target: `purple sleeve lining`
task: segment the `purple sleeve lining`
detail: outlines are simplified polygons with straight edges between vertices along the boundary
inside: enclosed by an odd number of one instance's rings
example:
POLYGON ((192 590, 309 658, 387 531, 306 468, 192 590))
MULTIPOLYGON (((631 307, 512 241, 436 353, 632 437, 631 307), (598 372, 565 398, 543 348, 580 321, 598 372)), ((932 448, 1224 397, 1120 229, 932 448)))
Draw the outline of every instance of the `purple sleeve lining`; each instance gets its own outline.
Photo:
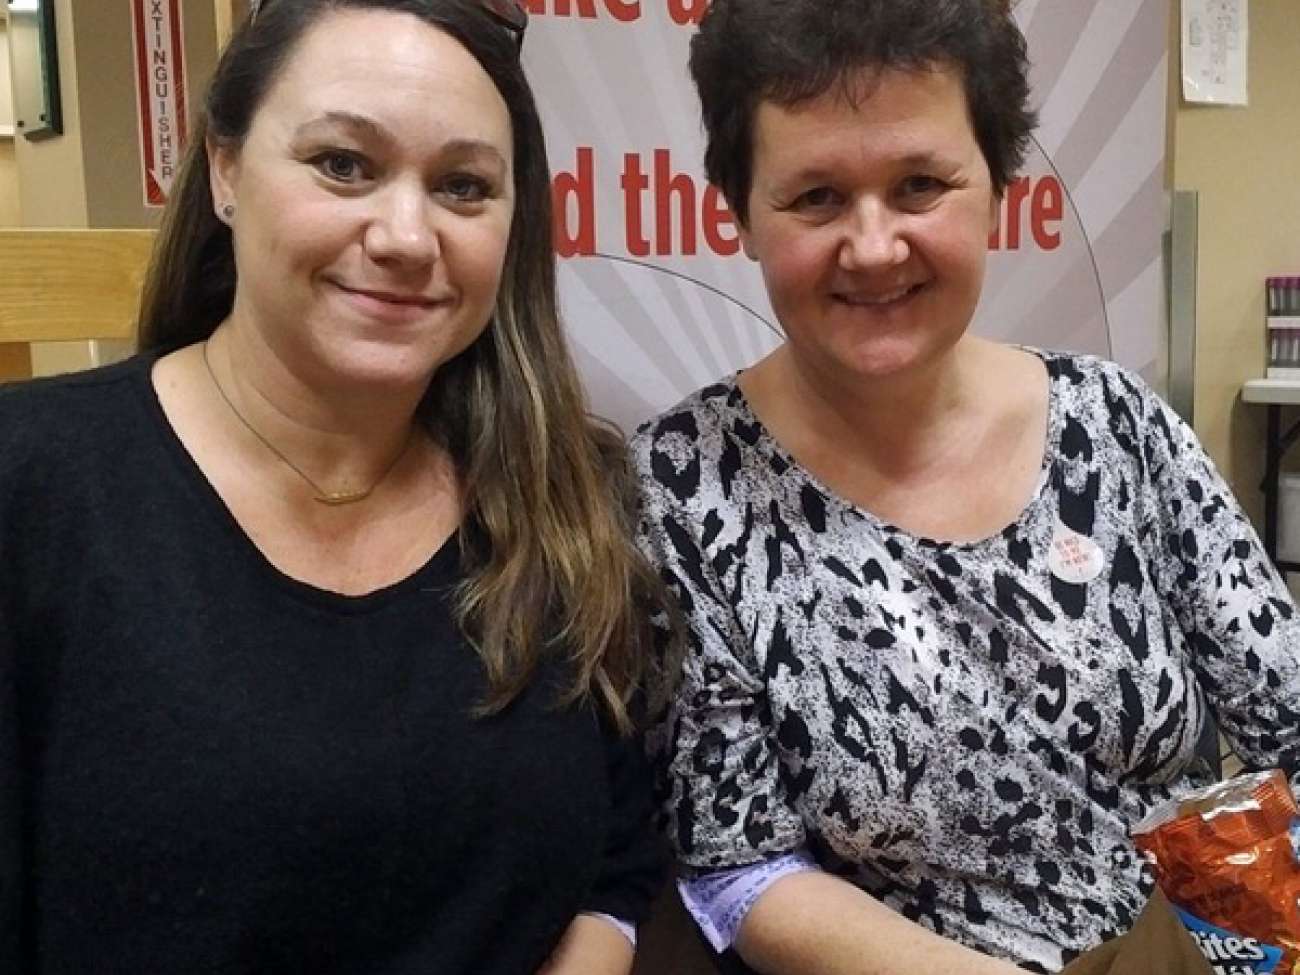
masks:
POLYGON ((627 938, 634 950, 637 944, 637 929, 635 924, 608 914, 597 912, 584 912, 589 916, 601 919, 609 923, 615 927, 627 938))
POLYGON ((677 886, 683 903, 714 950, 720 953, 731 947, 747 914, 759 897, 778 880, 791 874, 821 870, 806 849, 802 848, 793 852, 745 866, 717 871, 678 881, 677 886))

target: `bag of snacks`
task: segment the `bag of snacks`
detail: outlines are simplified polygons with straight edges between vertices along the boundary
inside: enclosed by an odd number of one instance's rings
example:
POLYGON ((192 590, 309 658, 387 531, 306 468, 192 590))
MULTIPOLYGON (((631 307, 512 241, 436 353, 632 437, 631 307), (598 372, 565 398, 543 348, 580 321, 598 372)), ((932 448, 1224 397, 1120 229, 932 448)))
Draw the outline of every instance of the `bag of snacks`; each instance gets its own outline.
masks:
POLYGON ((1133 830, 1135 844, 1149 862, 1159 885, 1217 975, 1300 974, 1300 824, 1296 802, 1284 773, 1276 771, 1239 776, 1158 808, 1133 830))
POLYGON ((1060 975, 1215 975, 1203 955, 1161 892, 1157 889, 1130 931, 1088 951, 1063 969, 1060 975))

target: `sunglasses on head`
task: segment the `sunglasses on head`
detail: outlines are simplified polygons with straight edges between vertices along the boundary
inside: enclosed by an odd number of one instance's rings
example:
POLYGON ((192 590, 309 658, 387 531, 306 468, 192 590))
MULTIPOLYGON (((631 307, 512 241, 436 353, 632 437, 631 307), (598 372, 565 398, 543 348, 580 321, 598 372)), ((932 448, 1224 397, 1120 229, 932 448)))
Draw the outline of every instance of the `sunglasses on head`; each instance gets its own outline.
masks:
MULTIPOLYGON (((521 49, 528 20, 528 15, 522 0, 477 0, 478 5, 495 21, 510 32, 515 37, 517 49, 521 49)), ((250 0, 249 11, 249 23, 255 22, 260 12, 268 7, 274 0, 250 0)))

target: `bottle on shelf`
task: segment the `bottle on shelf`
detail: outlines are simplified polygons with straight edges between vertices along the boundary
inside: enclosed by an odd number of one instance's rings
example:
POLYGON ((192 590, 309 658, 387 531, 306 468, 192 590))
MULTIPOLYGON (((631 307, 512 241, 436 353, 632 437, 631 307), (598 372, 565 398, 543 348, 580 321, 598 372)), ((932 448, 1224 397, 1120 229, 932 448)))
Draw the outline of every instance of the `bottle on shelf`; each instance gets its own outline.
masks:
POLYGON ((1271 276, 1266 279, 1266 322, 1267 378, 1300 379, 1300 276, 1271 276))

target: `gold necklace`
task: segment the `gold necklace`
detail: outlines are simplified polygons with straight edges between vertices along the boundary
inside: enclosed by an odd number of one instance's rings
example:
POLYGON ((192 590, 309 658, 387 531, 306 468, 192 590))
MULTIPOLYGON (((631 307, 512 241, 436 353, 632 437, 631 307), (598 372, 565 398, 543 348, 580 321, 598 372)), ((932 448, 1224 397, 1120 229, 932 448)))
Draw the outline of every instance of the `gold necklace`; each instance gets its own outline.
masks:
POLYGON ((324 489, 254 427, 237 408, 224 389, 213 368, 208 353, 208 341, 202 343, 202 357, 208 373, 221 398, 246 429, 282 462, 312 488, 314 501, 330 506, 341 506, 365 500, 388 476, 407 452, 414 438, 414 430, 401 449, 374 482, 367 488, 357 491, 328 491, 324 489))

